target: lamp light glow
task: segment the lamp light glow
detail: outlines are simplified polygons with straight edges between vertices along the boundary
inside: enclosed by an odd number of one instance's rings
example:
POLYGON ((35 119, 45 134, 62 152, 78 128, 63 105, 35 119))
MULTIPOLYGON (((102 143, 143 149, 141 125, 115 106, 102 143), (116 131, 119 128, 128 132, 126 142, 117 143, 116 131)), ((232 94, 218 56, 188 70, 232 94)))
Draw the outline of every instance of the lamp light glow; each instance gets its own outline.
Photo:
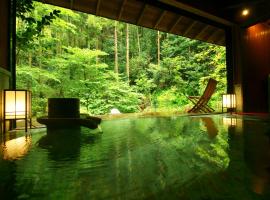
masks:
POLYGON ((226 108, 228 112, 230 109, 230 112, 234 109, 236 108, 236 99, 235 94, 223 94, 222 97, 222 111, 223 113, 225 107, 226 108))
POLYGON ((249 9, 246 8, 242 10, 242 16, 248 16, 250 12, 249 9))
POLYGON ((8 119, 15 119, 24 118, 26 117, 28 113, 27 112, 28 110, 26 106, 27 97, 25 96, 27 95, 25 91, 5 91, 5 99, 6 97, 5 104, 5 118, 8 119))
POLYGON ((29 119, 31 124, 31 94, 29 91, 25 90, 4 90, 4 121, 6 120, 10 120, 25 119, 25 128, 27 132, 27 122, 29 119))
POLYGON ((235 94, 224 94, 222 97, 222 104, 223 108, 235 108, 236 106, 235 94))

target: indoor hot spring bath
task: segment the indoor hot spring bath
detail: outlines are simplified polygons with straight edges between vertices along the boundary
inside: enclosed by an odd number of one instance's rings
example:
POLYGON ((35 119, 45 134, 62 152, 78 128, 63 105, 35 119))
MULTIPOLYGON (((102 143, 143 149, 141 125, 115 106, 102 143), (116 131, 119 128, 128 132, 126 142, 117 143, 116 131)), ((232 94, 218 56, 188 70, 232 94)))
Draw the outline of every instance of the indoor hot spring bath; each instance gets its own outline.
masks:
POLYGON ((220 114, 218 115, 156 117, 134 117, 102 121, 101 126, 102 132, 91 130, 83 127, 69 130, 57 130, 35 129, 28 135, 22 132, 12 133, 1 135, 0 168, 0 199, 121 199, 148 199, 215 200, 242 200, 270 199, 270 130, 269 119, 260 117, 220 114))

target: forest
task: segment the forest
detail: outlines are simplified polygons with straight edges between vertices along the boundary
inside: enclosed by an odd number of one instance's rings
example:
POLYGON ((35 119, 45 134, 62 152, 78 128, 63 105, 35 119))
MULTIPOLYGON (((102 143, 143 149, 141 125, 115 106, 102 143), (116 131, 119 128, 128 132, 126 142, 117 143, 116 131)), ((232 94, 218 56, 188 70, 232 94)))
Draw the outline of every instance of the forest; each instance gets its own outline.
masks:
POLYGON ((21 89, 27 89, 32 91, 32 111, 34 116, 45 115, 47 105, 47 98, 54 97, 75 97, 80 98, 82 112, 95 115, 109 114, 111 109, 116 108, 122 113, 147 112, 162 112, 166 111, 179 112, 185 112, 192 105, 186 97, 190 95, 201 95, 210 76, 218 81, 217 90, 210 102, 211 106, 218 110, 220 108, 221 94, 226 92, 225 47, 215 45, 133 25, 45 4, 29 0, 17 1, 17 17, 16 80, 16 88, 21 89))

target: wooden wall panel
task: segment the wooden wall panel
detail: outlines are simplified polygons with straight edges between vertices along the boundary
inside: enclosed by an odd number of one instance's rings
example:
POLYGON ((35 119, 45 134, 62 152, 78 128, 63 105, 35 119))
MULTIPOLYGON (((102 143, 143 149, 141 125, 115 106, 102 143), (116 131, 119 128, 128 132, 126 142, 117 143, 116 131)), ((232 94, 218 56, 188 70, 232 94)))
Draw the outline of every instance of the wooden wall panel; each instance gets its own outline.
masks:
POLYGON ((248 28, 243 32, 242 39, 243 39, 242 54, 241 54, 243 62, 242 72, 243 74, 242 79, 243 88, 244 112, 268 112, 268 85, 267 80, 270 73, 270 28, 269 24, 265 23, 261 23, 248 28))
POLYGON ((8 53, 9 49, 8 42, 8 5, 9 0, 1 0, 0 3, 0 67, 3 68, 8 69, 8 53))
POLYGON ((4 89, 8 89, 9 87, 9 82, 11 74, 10 74, 8 70, 9 68, 9 43, 8 26, 9 20, 8 15, 9 17, 8 8, 9 0, 0 0, 0 135, 2 131, 2 117, 3 119, 2 112, 2 90, 4 89))

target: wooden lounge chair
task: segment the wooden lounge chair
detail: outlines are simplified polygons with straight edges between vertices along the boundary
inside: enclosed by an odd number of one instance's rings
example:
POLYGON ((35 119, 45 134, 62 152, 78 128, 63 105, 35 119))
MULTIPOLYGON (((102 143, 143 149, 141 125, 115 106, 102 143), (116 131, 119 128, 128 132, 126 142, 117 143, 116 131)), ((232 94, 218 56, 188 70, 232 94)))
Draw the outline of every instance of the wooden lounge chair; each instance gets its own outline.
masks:
POLYGON ((204 92, 202 96, 188 96, 188 99, 195 105, 187 112, 192 113, 190 112, 196 113, 201 112, 205 113, 209 112, 213 112, 214 110, 214 109, 207 105, 211 97, 215 91, 217 83, 217 81, 211 78, 210 78, 204 92))

